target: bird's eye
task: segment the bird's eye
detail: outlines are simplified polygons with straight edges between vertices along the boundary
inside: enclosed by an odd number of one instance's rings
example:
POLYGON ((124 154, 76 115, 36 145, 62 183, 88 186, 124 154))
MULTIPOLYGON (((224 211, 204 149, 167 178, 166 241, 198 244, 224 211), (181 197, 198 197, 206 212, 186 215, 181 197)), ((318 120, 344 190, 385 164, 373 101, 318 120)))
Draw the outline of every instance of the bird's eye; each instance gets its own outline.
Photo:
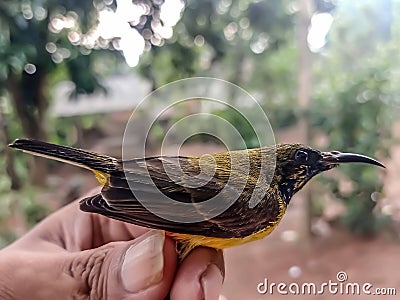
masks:
POLYGON ((309 157, 308 158, 308 153, 306 151, 302 150, 298 150, 295 154, 295 160, 300 163, 304 163, 307 162, 309 157))

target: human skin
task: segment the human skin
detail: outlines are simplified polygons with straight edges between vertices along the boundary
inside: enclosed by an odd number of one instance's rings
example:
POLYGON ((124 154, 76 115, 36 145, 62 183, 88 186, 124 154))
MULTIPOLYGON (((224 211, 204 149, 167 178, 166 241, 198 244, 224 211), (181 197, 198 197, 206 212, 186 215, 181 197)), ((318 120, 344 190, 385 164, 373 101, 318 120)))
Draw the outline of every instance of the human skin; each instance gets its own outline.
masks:
MULTIPOLYGON (((81 299, 108 299, 141 300, 164 299, 168 294, 171 300, 201 299, 212 300, 219 300, 224 274, 224 263, 222 253, 213 249, 201 247, 195 249, 178 265, 175 241, 165 236, 163 231, 151 230, 107 218, 100 215, 80 212, 77 200, 50 215, 20 239, 0 251, 0 299, 8 300, 81 299)), ((99 191, 95 189, 90 195, 99 191)))

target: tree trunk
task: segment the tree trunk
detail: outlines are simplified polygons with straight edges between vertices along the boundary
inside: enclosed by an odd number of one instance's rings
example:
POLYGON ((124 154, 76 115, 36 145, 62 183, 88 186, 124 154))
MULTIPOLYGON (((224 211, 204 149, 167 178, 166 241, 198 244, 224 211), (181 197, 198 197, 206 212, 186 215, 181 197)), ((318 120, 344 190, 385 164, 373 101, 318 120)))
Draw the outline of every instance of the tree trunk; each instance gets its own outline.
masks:
MULTIPOLYGON (((25 137, 40 140, 47 140, 46 127, 46 120, 48 104, 44 89, 46 77, 39 69, 33 74, 22 73, 21 78, 14 74, 10 74, 8 81, 9 89, 12 97, 14 109, 21 125, 22 130, 25 137)), ((42 186, 45 182, 47 170, 45 159, 38 157, 33 157, 30 167, 30 176, 32 185, 42 186)))
POLYGON ((3 103, 0 103, 0 142, 4 145, 4 149, 2 149, 4 152, 6 171, 7 174, 10 179, 11 187, 10 185, 11 190, 19 190, 21 187, 21 182, 15 170, 14 158, 13 151, 7 146, 11 141, 8 130, 8 123, 3 109, 4 107, 3 103))
MULTIPOLYGON (((311 87, 312 83, 311 74, 311 68, 312 60, 311 53, 308 47, 307 37, 313 11, 313 0, 298 0, 298 4, 299 10, 297 22, 297 34, 299 54, 298 79, 298 103, 300 108, 304 113, 309 106, 311 95, 311 87)), ((312 187, 309 183, 302 192, 304 199, 304 228, 303 233, 305 240, 310 240, 312 236, 312 232, 311 228, 312 224, 312 201, 310 191, 312 187)), ((309 123, 307 115, 303 114, 299 121, 298 127, 302 133, 301 142, 307 145, 310 144, 310 140, 309 123)))

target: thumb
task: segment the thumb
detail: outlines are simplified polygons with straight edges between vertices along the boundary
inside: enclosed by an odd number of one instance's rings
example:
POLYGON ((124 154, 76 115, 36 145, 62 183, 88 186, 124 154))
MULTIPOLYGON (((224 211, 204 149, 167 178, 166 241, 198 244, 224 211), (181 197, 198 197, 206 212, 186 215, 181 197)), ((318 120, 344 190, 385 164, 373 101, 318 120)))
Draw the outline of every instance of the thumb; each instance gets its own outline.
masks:
POLYGON ((70 254, 74 257, 67 263, 71 275, 80 282, 79 287, 75 289, 77 298, 89 296, 90 299, 124 299, 128 300, 141 299, 163 299, 169 291, 176 265, 176 257, 174 245, 171 241, 166 241, 164 248, 165 237, 163 231, 151 230, 133 241, 117 242, 113 242, 97 248, 70 254))

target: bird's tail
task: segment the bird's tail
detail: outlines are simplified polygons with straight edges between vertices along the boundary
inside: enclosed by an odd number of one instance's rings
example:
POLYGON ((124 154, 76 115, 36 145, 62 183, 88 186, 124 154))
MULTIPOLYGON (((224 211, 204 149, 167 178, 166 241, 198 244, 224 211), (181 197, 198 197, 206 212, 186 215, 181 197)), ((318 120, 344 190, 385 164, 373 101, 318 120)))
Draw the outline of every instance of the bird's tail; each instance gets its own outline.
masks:
POLYGON ((112 157, 88 151, 70 147, 58 145, 41 141, 28 139, 16 139, 9 147, 18 149, 31 154, 56 160, 78 166, 93 171, 100 182, 104 184, 104 180, 109 176, 106 175, 116 170, 119 164, 117 159, 112 157))

